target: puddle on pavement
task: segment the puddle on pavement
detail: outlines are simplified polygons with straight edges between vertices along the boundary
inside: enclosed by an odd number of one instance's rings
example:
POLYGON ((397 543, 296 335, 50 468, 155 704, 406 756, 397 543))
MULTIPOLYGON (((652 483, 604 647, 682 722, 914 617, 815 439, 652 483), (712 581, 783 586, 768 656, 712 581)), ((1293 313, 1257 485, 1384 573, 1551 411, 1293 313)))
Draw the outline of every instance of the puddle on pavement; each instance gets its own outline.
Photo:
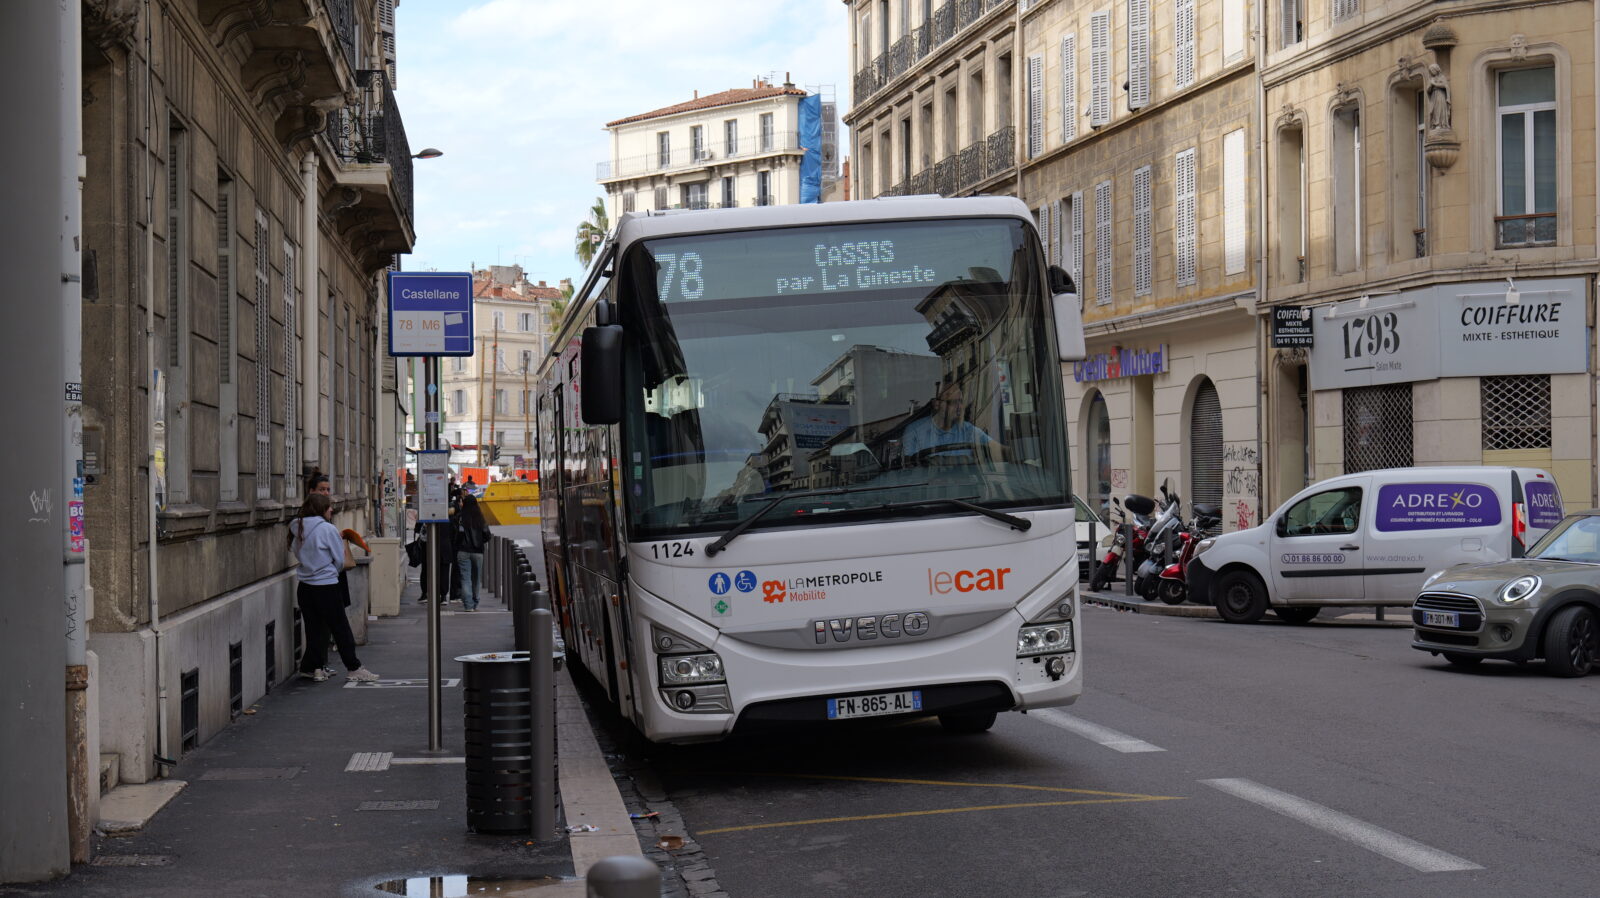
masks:
POLYGON ((534 895, 537 890, 568 881, 558 877, 497 877, 460 875, 441 875, 389 880, 375 884, 377 892, 417 898, 468 898, 472 896, 499 896, 503 898, 515 898, 534 895))

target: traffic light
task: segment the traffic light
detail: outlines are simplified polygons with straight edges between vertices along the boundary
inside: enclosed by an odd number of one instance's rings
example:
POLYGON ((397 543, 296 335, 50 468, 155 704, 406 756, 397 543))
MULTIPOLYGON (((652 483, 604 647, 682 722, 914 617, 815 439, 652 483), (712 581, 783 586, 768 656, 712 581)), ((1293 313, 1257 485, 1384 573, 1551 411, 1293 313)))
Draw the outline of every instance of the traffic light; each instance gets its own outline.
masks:
POLYGON ((492 464, 497 464, 499 461, 501 453, 501 447, 497 444, 491 444, 490 449, 490 460, 492 464))

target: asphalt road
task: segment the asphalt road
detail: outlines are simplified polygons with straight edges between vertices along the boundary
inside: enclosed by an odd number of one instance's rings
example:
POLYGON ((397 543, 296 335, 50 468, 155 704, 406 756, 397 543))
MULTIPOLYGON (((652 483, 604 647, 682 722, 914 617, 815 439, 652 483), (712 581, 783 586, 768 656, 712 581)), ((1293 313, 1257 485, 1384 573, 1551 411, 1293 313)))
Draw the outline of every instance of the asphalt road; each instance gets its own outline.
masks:
POLYGON ((1071 709, 1003 716, 987 735, 951 736, 929 721, 864 730, 817 727, 797 734, 740 738, 709 746, 663 747, 616 741, 654 774, 709 862, 718 884, 732 896, 932 895, 1117 896, 1572 896, 1600 894, 1600 829, 1594 809, 1600 751, 1600 679, 1551 679, 1536 665, 1489 664, 1461 672, 1409 647, 1409 630, 1347 622, 1242 626, 1085 608, 1082 625, 1088 688, 1071 709))

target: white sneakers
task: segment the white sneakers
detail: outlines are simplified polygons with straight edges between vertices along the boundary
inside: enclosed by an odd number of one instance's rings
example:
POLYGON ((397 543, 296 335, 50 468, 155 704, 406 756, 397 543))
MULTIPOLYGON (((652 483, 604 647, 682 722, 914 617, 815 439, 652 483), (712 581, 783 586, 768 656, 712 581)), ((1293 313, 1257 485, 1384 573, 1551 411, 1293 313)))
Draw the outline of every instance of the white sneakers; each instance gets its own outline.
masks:
POLYGON ((361 682, 375 682, 380 679, 379 675, 363 667, 351 672, 347 676, 350 681, 361 682))
POLYGON ((328 680, 328 674, 326 670, 320 668, 308 673, 304 671, 300 673, 301 678, 310 680, 316 682, 322 682, 328 680))

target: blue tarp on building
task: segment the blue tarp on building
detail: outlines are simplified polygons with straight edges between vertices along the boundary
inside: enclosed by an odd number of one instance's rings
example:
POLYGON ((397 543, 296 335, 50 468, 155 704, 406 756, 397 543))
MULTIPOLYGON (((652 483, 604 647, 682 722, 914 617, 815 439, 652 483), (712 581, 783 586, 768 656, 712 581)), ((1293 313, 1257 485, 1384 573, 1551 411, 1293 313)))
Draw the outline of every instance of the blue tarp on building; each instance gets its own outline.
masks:
POLYGON ((800 203, 821 203, 822 159, 822 144, 821 95, 812 93, 799 102, 799 121, 800 143, 805 152, 801 160, 800 175, 800 203))

